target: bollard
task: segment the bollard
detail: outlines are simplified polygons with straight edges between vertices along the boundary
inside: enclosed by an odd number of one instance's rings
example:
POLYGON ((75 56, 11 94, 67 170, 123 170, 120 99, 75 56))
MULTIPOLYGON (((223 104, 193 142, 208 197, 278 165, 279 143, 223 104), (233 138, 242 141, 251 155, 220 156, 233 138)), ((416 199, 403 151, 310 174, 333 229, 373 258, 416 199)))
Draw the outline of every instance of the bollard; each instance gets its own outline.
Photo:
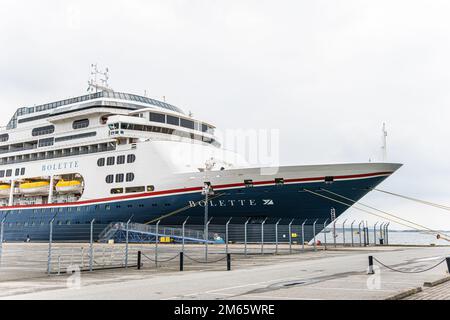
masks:
POLYGON ((180 252, 179 268, 180 271, 183 271, 184 269, 184 253, 182 252, 180 252))
POLYGON ((137 269, 140 270, 141 268, 141 256, 142 252, 140 251, 138 251, 137 254, 137 269))
POLYGON ((275 254, 278 254, 278 225, 281 220, 280 218, 276 223, 275 226, 275 237, 276 247, 275 254))
POLYGON ((247 219, 247 220, 244 225, 244 248, 245 256, 247 256, 247 225, 250 219, 251 218, 247 219))
POLYGON ((227 271, 230 271, 231 269, 231 254, 229 253, 227 253, 227 271))
POLYGON ((369 256, 368 258, 369 262, 369 265, 368 274, 373 274, 375 273, 373 267, 373 256, 369 256))

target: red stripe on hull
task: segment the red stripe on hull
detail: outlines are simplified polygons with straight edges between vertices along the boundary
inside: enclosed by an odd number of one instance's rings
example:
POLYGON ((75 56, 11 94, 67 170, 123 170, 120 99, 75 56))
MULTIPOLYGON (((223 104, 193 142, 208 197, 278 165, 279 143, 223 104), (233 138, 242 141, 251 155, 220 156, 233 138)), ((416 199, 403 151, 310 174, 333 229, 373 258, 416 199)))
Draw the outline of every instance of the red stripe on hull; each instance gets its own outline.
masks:
MULTIPOLYGON (((102 202, 106 202, 131 199, 154 196, 173 194, 183 192, 201 191, 203 187, 191 187, 189 188, 175 189, 142 193, 121 196, 102 198, 80 201, 74 202, 45 204, 25 205, 21 205, 0 207, 0 210, 9 209, 18 209, 35 208, 55 206, 65 206, 82 205, 102 202)), ((344 179, 361 178, 374 177, 376 176, 392 174, 394 172, 379 172, 375 173, 335 176, 334 177, 335 180, 344 179)), ((324 181, 325 177, 312 177, 310 178, 284 179, 285 183, 296 182, 324 181)), ((244 187, 245 183, 232 183, 234 184, 213 185, 214 189, 220 189, 238 187, 244 187)), ((259 181, 253 182, 253 185, 275 184, 274 180, 270 180, 266 181, 259 181)))

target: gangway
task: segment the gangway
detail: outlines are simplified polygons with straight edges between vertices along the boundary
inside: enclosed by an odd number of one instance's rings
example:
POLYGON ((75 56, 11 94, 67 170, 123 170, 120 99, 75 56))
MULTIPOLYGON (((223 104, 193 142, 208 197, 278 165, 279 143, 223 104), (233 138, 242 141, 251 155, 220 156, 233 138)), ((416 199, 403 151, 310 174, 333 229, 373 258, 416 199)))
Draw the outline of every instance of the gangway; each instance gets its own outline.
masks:
MULTIPOLYGON (((155 242, 157 236, 158 239, 165 238, 170 238, 173 243, 181 243, 183 240, 183 229, 179 228, 163 226, 150 225, 135 223, 128 223, 128 241, 136 243, 149 242, 155 242)), ((127 224, 122 222, 117 222, 115 223, 110 223, 99 235, 99 242, 107 242, 113 239, 115 243, 126 242, 127 224)), ((205 243, 206 241, 210 244, 221 242, 222 237, 221 237, 216 233, 208 233, 208 240, 204 240, 204 231, 185 228, 184 231, 184 243, 205 243)))

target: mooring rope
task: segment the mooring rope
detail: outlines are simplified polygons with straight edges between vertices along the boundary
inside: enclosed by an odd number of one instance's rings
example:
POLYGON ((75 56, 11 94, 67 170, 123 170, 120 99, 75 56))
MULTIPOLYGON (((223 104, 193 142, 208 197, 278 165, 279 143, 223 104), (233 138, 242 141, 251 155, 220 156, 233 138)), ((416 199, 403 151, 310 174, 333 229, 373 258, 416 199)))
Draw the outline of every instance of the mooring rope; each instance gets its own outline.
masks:
POLYGON ((373 190, 384 193, 399 197, 416 202, 422 203, 423 204, 428 205, 445 210, 450 211, 450 207, 448 206, 438 204, 423 200, 402 195, 388 191, 374 188, 371 190, 373 190))
MULTIPOLYGON (((376 208, 362 203, 346 197, 342 195, 336 193, 323 188, 320 189, 324 191, 342 198, 357 204, 371 209, 382 213, 387 215, 398 219, 417 226, 421 228, 429 231, 435 234, 443 234, 448 237, 450 236, 446 234, 442 232, 442 233, 436 230, 434 230, 422 225, 406 219, 397 216, 385 211, 376 208)), ((416 230, 420 230, 422 229, 418 229, 416 230)))
POLYGON ((305 191, 315 195, 344 205, 348 207, 352 207, 363 212, 376 216, 383 219, 390 220, 398 224, 405 226, 409 228, 412 228, 416 230, 422 231, 421 229, 404 224, 404 223, 392 220, 369 211, 358 207, 357 206, 353 206, 349 204, 335 199, 312 191, 307 189, 302 189, 305 191))
POLYGON ((426 269, 417 271, 408 271, 397 269, 394 268, 386 265, 374 257, 373 256, 374 261, 378 262, 379 264, 388 269, 395 272, 406 273, 422 273, 430 270, 435 268, 441 264, 447 260, 445 259, 444 259, 435 265, 426 269))
POLYGON ((207 264, 212 263, 216 263, 224 260, 228 257, 226 256, 217 260, 211 261, 203 261, 195 259, 186 254, 184 254, 184 256, 193 261, 199 263, 207 264))

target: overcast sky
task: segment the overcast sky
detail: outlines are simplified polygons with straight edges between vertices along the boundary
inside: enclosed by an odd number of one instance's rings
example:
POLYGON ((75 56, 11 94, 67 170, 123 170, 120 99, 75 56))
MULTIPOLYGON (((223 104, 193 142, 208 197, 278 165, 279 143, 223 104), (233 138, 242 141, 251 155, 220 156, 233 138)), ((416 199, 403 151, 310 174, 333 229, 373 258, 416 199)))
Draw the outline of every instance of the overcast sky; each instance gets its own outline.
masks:
MULTIPOLYGON (((381 188, 443 204, 450 205, 448 182, 450 175, 450 125, 450 1, 383 0, 303 1, 188 0, 138 1, 41 1, 0 0, 0 110, 4 126, 18 107, 44 103, 86 93, 91 63, 109 67, 111 72, 110 84, 117 91, 143 94, 146 89, 149 96, 162 99, 215 124, 220 128, 280 128, 281 165, 377 161, 381 159, 381 125, 386 121, 388 132, 388 161, 404 163, 403 167, 383 184, 381 188)), ((433 228, 450 228, 450 212, 436 209, 379 194, 371 194, 362 201, 433 228)), ((371 219, 354 210, 349 210, 344 216, 349 219, 371 219)))

